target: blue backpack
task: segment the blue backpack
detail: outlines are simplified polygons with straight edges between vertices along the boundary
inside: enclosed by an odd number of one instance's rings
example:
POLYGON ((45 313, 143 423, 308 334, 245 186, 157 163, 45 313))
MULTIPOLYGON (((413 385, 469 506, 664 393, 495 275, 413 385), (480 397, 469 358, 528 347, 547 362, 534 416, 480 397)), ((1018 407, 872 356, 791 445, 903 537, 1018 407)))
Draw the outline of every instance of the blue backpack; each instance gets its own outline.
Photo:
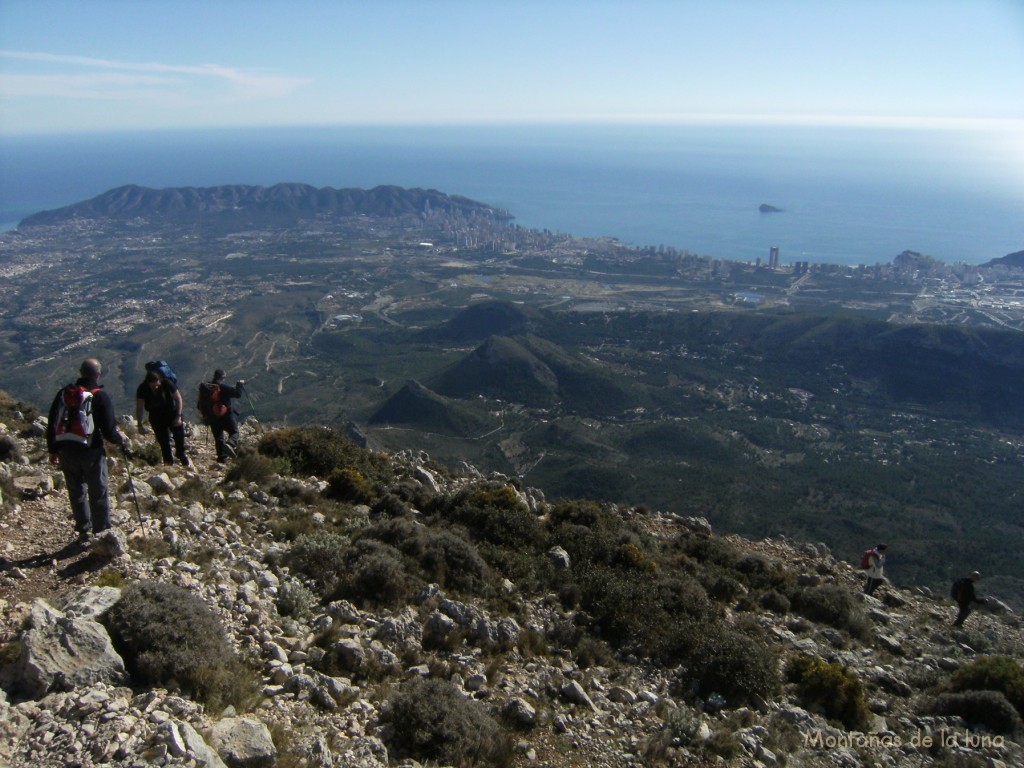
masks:
POLYGON ((177 376, 166 361, 160 360, 145 362, 145 368, 147 372, 154 372, 161 376, 161 378, 168 380, 177 387, 178 383, 177 376))

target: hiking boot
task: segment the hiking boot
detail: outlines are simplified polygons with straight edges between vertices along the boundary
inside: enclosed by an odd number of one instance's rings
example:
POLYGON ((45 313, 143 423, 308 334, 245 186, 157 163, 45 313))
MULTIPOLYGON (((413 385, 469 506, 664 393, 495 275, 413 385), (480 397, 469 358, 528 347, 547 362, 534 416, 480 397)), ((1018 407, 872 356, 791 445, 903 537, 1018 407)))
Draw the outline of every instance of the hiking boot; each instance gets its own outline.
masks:
POLYGON ((190 462, 187 456, 186 457, 182 457, 181 462, 182 466, 186 467, 190 467, 190 462))
POLYGON ((231 444, 227 443, 224 445, 225 458, 233 458, 236 456, 236 452, 234 448, 231 444))

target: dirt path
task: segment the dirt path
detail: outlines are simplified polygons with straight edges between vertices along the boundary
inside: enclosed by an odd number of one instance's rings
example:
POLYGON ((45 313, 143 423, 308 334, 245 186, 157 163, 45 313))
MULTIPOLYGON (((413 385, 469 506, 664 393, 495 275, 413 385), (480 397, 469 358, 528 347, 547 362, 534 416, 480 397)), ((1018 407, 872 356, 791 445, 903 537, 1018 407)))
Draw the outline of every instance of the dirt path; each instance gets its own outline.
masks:
MULTIPOLYGON (((23 622, 28 604, 38 597, 52 601, 80 586, 94 583, 101 572, 110 565, 110 561, 94 556, 77 543, 67 493, 62 484, 58 469, 47 464, 34 463, 25 468, 42 477, 48 475, 61 486, 38 498, 26 499, 0 506, 0 645, 12 638, 23 622)), ((179 466, 151 467, 133 461, 132 472, 136 484, 158 472, 167 472, 172 478, 186 476, 189 472, 222 477, 225 468, 215 463, 214 448, 198 435, 189 442, 188 450, 193 466, 188 469, 179 466)), ((139 532, 138 516, 130 493, 118 500, 118 489, 128 487, 124 461, 118 456, 109 480, 112 522, 130 536, 139 532)))

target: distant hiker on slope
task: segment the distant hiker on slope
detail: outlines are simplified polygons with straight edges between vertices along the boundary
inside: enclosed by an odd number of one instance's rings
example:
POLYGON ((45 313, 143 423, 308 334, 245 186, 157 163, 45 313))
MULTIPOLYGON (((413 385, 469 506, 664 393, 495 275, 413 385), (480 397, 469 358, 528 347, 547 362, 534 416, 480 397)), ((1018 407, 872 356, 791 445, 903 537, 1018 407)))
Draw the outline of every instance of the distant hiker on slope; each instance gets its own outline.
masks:
POLYGON ((867 577, 864 589, 864 594, 871 595, 874 590, 884 582, 884 567, 886 556, 887 544, 881 543, 872 549, 865 552, 862 558, 862 567, 865 568, 867 577))
POLYGON ((149 415, 149 423, 153 429, 156 440, 160 447, 164 464, 174 464, 170 443, 173 434, 175 455, 183 466, 190 466, 185 450, 185 439, 183 417, 183 404, 180 392, 173 382, 154 371, 148 371, 144 380, 138 387, 136 393, 136 420, 140 434, 144 434, 146 430, 142 420, 144 409, 149 415))
POLYGON ((76 531, 80 541, 85 541, 90 534, 99 534, 111 527, 108 491, 108 474, 104 439, 125 448, 128 440, 116 427, 113 403, 98 383, 101 372, 101 363, 92 357, 82 363, 77 381, 62 388, 57 394, 50 408, 46 435, 50 460, 61 467, 67 488, 76 531))
POLYGON ((204 424, 209 426, 214 437, 216 452, 216 460, 221 463, 234 456, 239 432, 231 402, 232 399, 241 397, 244 380, 239 380, 234 387, 224 384, 225 372, 221 369, 215 369, 211 381, 200 383, 197 406, 204 424))
POLYGON ((976 597, 974 583, 980 579, 980 574, 977 570, 967 576, 956 580, 953 585, 951 595, 959 607, 959 612, 953 624, 956 627, 962 627, 965 620, 971 611, 971 603, 985 604, 987 600, 976 597))

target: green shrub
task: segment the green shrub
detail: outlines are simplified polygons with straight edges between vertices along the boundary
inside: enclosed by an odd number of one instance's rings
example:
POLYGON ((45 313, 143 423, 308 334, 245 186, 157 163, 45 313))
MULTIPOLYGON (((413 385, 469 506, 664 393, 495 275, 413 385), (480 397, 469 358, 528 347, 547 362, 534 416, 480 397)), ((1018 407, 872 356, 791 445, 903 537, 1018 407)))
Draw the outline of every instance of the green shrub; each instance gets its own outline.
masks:
POLYGON ((315 522, 311 511, 307 508, 300 506, 290 506, 278 509, 271 519, 267 521, 267 525, 273 536, 280 540, 293 541, 303 534, 309 535, 322 530, 321 524, 315 522))
POLYGON ((700 685, 699 692, 704 697, 716 692, 725 697, 731 705, 756 704, 771 697, 778 690, 779 680, 776 657, 768 647, 754 639, 719 622, 689 624, 690 638, 683 662, 700 685))
POLYGON ((871 637, 870 624, 861 605, 849 591, 836 585, 824 585, 797 589, 790 596, 792 609, 804 617, 816 621, 826 623, 836 628, 845 630, 855 637, 865 640, 871 637))
POLYGON ((783 594, 776 590, 772 589, 767 591, 760 596, 759 602, 762 608, 771 612, 784 615, 789 612, 791 605, 790 600, 783 594))
POLYGON ((334 468, 327 477, 328 489, 326 494, 328 497, 357 504, 366 504, 372 501, 375 497, 373 486, 360 471, 351 467, 334 468))
POLYGON ((399 518, 408 516, 410 512, 410 508, 398 495, 391 493, 386 493, 376 500, 376 502, 371 506, 370 513, 371 517, 375 519, 380 519, 399 518))
POLYGON ((306 476, 310 474, 325 478, 329 477, 333 470, 350 466, 372 482, 392 479, 392 471, 387 458, 362 448, 345 436, 325 427, 300 427, 279 429, 265 435, 260 441, 259 452, 267 456, 286 460, 293 474, 306 476))
POLYGON ((145 441, 135 440, 132 446, 133 453, 132 462, 143 462, 151 466, 157 466, 161 465, 163 461, 161 449, 157 443, 149 440, 145 441))
POLYGON ((548 515, 549 526, 553 528, 566 524, 581 526, 591 529, 604 528, 618 529, 622 524, 621 518, 606 506, 593 501, 581 500, 571 500, 557 503, 551 509, 548 515))
POLYGON ((788 681, 796 684, 802 702, 809 708, 820 710, 829 719, 838 721, 851 730, 863 730, 869 722, 870 716, 862 683, 856 675, 843 665, 830 663, 819 658, 807 655, 800 655, 791 659, 786 668, 786 677, 788 681))
POLYGON ((726 574, 719 574, 707 588, 707 595, 718 602, 731 603, 744 594, 745 590, 742 584, 734 578, 726 574))
POLYGON ((357 537, 357 541, 376 540, 392 546, 417 564, 425 578, 452 589, 474 592, 485 591, 492 580, 490 570, 466 534, 446 528, 429 527, 407 517, 383 520, 362 530, 357 537))
POLYGON ((467 538, 449 530, 432 531, 419 562, 428 580, 436 582, 444 587, 479 594, 485 592, 492 579, 488 567, 473 544, 467 538))
POLYGON ((320 587, 325 589, 333 585, 346 570, 346 551, 350 543, 345 537, 325 530, 319 530, 297 536, 285 560, 286 564, 294 570, 312 578, 320 587))
POLYGON ((233 654, 218 618, 207 604, 195 595, 179 587, 159 582, 140 581, 131 583, 105 615, 104 620, 115 647, 124 660, 126 667, 137 682, 150 685, 165 686, 174 682, 213 710, 229 705, 243 710, 256 700, 259 678, 233 654))
POLYGON ((993 655, 980 657, 957 670, 952 676, 951 685, 954 691, 988 690, 1001 692, 1020 715, 1024 717, 1024 666, 1008 656, 993 655))
POLYGON ((923 707, 925 713, 949 716, 959 716, 969 723, 981 725, 995 732, 1010 735, 1021 733, 1022 723, 1018 712, 1002 692, 994 690, 969 690, 955 693, 943 693, 926 702, 923 707))
POLYGON ((268 457, 251 450, 240 451, 225 474, 225 479, 232 482, 254 482, 258 484, 266 483, 273 476, 282 472, 285 468, 268 457))
POLYGON ((279 585, 275 601, 275 605, 280 616, 301 619, 309 616, 311 607, 316 603, 316 595, 300 583, 293 580, 286 580, 279 585))
POLYGON ((689 532, 684 532, 675 541, 673 546, 689 557, 701 563, 718 565, 727 568, 734 569, 741 560, 742 556, 739 550, 726 540, 719 537, 689 532))
POLYGON ((14 437, 5 434, 0 436, 0 462, 18 462, 22 458, 18 442, 14 437))
POLYGON ((510 487, 504 485, 497 487, 473 488, 462 491, 453 498, 432 504, 429 508, 431 513, 448 521, 465 527, 474 540, 487 542, 500 547, 515 549, 539 549, 545 539, 544 528, 510 487))
POLYGON ((401 553, 394 547, 375 540, 360 540, 347 551, 345 565, 331 597, 348 599, 361 606, 397 606, 405 602, 415 585, 406 570, 401 553))
POLYGON ((464 696, 448 683, 437 680, 425 680, 417 678, 402 684, 386 703, 381 720, 389 725, 387 743, 390 752, 397 759, 411 758, 421 762, 429 761, 461 768, 510 765, 512 760, 512 745, 509 736, 489 714, 486 706, 464 696))

